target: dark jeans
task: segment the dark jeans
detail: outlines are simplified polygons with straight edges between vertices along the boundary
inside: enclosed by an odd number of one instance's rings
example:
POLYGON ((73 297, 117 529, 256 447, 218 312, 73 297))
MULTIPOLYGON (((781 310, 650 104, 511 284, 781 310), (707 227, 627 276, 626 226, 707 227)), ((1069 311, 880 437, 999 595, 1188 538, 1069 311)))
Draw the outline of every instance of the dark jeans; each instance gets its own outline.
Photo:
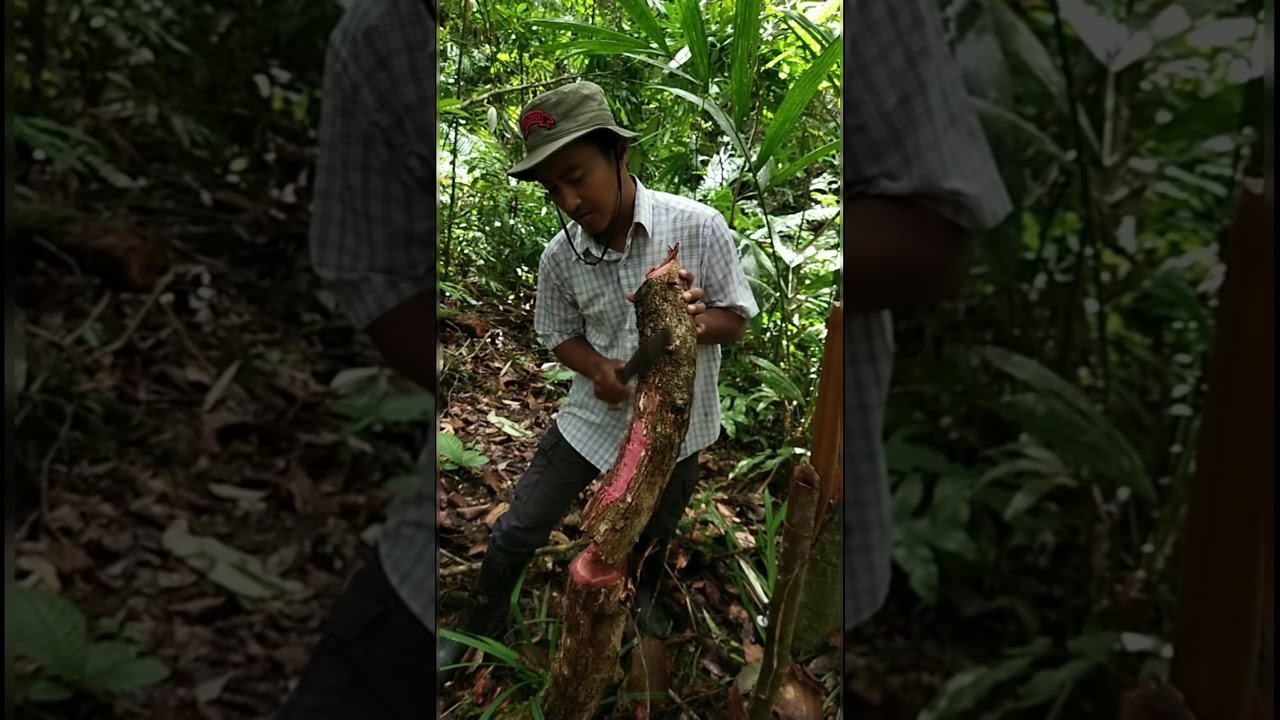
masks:
POLYGON ((276 720, 419 720, 435 716, 434 657, 435 637, 401 600, 387 578, 375 550, 368 562, 356 573, 333 606, 320 639, 298 685, 276 720))
MULTIPOLYGON (((509 509, 496 522, 492 530, 491 544, 502 552, 519 557, 528 556, 546 544, 551 532, 567 511, 570 505, 599 474, 598 469, 576 451, 553 423, 541 439, 530 465, 515 486, 509 509)), ((665 541, 673 535, 679 520, 696 487, 698 476, 698 453, 676 463, 669 482, 638 544, 642 549, 654 541, 665 541)))

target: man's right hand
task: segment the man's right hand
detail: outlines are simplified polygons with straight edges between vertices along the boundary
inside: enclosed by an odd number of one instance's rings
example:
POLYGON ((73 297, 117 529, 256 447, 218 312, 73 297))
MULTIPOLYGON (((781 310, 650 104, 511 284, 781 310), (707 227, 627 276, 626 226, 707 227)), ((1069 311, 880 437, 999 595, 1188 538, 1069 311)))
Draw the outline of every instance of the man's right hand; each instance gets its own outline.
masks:
POLYGON ((595 397, 611 406, 619 405, 629 398, 629 389, 619 381, 618 374, 625 366, 625 362, 619 360, 606 358, 600 362, 591 379, 593 381, 595 397))

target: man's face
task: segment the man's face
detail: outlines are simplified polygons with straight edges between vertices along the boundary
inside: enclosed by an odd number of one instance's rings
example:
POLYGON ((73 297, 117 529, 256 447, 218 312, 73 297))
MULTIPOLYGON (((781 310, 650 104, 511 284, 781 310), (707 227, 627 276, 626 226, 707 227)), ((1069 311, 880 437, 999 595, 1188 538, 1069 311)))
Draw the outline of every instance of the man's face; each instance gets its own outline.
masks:
POLYGON ((535 170, 536 179, 542 184, 552 202, 590 234, 596 236, 604 233, 613 219, 618 205, 618 166, 625 161, 607 157, 597 146, 579 141, 570 144, 559 150, 538 165, 535 170))

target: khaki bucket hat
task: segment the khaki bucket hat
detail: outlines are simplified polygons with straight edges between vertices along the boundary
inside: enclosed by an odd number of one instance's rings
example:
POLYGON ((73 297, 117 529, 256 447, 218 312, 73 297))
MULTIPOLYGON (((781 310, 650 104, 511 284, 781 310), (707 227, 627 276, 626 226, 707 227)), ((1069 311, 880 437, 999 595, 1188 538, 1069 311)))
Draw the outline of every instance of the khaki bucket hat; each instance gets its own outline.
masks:
POLYGON ((638 134, 618 126, 601 87, 589 81, 578 81, 541 94, 525 105, 520 114, 519 126, 525 142, 527 156, 508 171, 509 175, 519 180, 533 180, 533 169, 559 149, 595 130, 607 129, 623 138, 636 138, 638 134))

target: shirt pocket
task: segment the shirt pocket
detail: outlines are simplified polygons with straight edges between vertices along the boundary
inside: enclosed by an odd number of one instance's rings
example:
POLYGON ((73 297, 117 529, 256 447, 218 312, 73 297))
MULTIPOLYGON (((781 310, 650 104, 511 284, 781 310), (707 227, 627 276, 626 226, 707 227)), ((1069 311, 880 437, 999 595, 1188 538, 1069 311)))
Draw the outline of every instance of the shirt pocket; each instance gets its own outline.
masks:
POLYGON ((614 347, 624 345, 628 332, 634 332, 634 311, 626 296, 627 291, 620 281, 619 269, 615 263, 607 266, 603 263, 599 266, 583 268, 573 283, 574 293, 585 323, 587 339, 597 350, 603 353, 614 347))

